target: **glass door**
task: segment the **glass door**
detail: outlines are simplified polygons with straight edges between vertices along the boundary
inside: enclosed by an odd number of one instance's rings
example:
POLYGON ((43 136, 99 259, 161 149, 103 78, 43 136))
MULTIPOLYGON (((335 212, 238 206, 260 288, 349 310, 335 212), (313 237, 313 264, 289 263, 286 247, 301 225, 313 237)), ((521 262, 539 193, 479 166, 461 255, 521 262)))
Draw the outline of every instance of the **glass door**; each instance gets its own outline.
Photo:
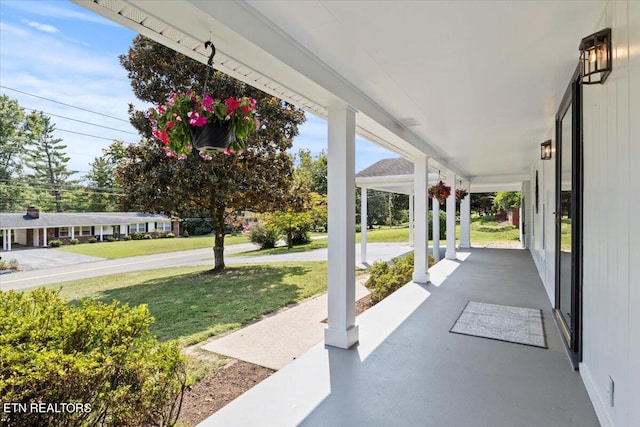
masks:
POLYGON ((575 367, 579 361, 580 337, 581 276, 582 272, 581 255, 581 217, 582 173, 581 146, 582 142, 581 89, 579 74, 575 73, 564 97, 556 118, 556 207, 555 214, 556 236, 556 297, 555 314, 566 344, 573 357, 575 367))

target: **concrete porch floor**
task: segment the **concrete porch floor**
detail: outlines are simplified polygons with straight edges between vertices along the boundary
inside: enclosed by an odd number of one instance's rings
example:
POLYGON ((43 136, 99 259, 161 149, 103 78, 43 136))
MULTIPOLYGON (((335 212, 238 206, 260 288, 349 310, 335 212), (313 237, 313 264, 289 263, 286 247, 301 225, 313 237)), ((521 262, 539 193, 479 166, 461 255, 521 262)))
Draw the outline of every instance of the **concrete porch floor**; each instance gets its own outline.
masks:
POLYGON ((350 350, 327 348, 321 343, 204 421, 200 426, 435 426, 441 427, 496 426, 574 426, 587 427, 600 425, 579 375, 572 370, 552 315, 551 307, 528 250, 472 249, 458 253, 458 261, 442 261, 431 269, 431 282, 427 285, 408 284, 357 318, 360 329, 360 343, 350 350), (450 333, 450 329, 469 300, 542 309, 549 349, 545 349, 450 333))

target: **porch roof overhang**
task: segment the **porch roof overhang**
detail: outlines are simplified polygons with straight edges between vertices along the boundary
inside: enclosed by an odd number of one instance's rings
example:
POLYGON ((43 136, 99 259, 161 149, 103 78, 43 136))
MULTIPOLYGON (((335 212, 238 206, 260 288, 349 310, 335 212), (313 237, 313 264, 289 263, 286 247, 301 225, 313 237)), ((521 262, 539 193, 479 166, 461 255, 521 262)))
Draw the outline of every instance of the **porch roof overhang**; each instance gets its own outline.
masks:
POLYGON ((356 110, 357 133, 407 158, 424 153, 437 168, 450 171, 470 183, 474 191, 517 190, 528 177, 540 143, 551 136, 555 113, 578 58, 577 45, 584 35, 591 33, 605 1, 511 2, 389 2, 329 1, 211 1, 195 0, 153 2, 137 0, 73 0, 79 4, 204 63, 209 56, 202 43, 211 38, 218 48, 213 67, 324 118, 329 110, 347 105, 356 110))

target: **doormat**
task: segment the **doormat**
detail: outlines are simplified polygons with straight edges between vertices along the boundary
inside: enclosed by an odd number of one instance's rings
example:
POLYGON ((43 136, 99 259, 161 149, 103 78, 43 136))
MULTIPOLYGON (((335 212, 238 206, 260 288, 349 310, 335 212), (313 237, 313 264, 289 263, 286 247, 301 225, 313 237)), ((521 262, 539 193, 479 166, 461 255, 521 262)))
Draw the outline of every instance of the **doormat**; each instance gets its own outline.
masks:
POLYGON ((536 309, 491 304, 469 301, 449 332, 467 335, 544 348, 548 348, 547 346, 542 314, 542 310, 536 309))

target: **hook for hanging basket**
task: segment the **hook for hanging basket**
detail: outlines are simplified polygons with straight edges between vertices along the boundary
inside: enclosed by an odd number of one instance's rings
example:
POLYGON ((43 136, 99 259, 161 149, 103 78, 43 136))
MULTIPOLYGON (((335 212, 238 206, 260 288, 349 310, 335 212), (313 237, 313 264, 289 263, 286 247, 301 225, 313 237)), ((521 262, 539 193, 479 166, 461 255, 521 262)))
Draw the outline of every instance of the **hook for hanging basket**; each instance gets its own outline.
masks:
POLYGON ((209 40, 204 43, 205 48, 207 48, 211 47, 212 51, 209 57, 207 64, 207 70, 204 84, 203 89, 203 95, 206 93, 207 85, 210 73, 211 67, 212 69, 213 57, 214 57, 216 53, 216 49, 214 44, 213 44, 211 40, 209 40))

